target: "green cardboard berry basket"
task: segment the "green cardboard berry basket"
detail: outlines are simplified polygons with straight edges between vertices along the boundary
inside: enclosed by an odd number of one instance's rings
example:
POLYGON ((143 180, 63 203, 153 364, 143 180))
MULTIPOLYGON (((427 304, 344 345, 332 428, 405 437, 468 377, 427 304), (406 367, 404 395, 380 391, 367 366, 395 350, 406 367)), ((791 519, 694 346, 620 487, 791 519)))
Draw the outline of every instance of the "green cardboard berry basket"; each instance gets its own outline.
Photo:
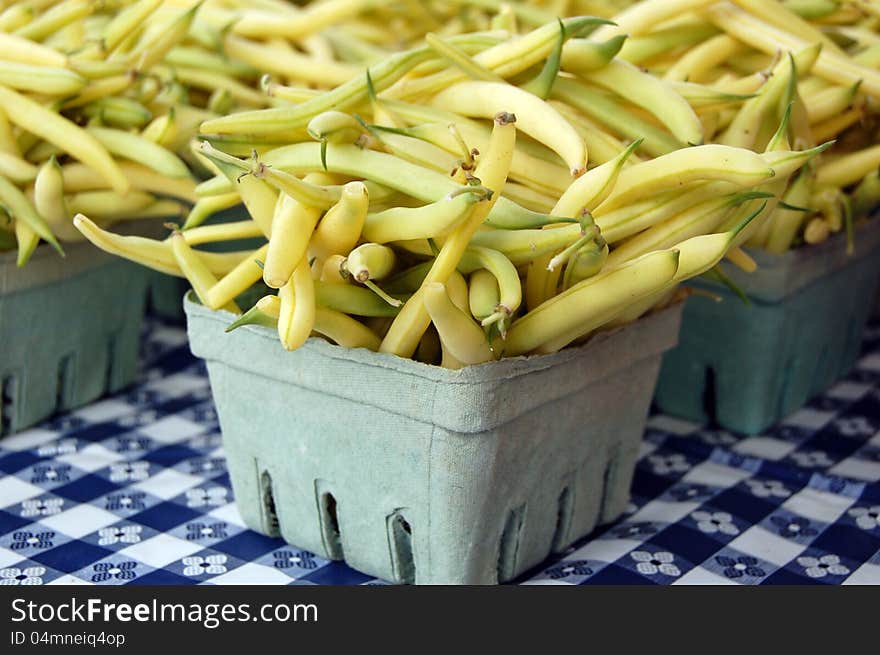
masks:
MULTIPOLYGON (((191 287, 185 279, 153 271, 150 276, 148 303, 148 313, 169 323, 182 325, 185 321, 185 316, 182 303, 183 296, 191 287)), ((246 239, 205 244, 204 249, 220 252, 226 252, 253 247, 254 249, 259 248, 263 241, 256 239, 246 239)), ((217 224, 245 220, 250 218, 242 205, 218 212, 206 221, 206 225, 217 224)))
POLYGON ((59 411, 75 408, 124 387, 133 381, 137 374, 141 325, 144 314, 148 275, 145 269, 105 254, 89 243, 65 244, 66 257, 62 258, 49 247, 39 246, 25 268, 16 268, 16 252, 0 253, 0 387, 2 394, 0 405, 0 436, 26 428, 59 411))
POLYGON ((750 251, 760 268, 751 275, 725 264, 724 271, 750 299, 748 306, 725 287, 701 279, 693 284, 721 297, 721 303, 697 294, 686 301, 679 345, 664 356, 655 401, 661 411, 700 423, 711 422, 735 432, 757 434, 779 421, 849 372, 858 358, 863 330, 870 315, 880 279, 880 220, 871 220, 856 228, 854 254, 847 254, 845 236, 841 234, 820 245, 797 249, 778 257, 761 251, 750 251))
POLYGON ((655 313, 623 328, 596 336, 586 345, 543 357, 517 358, 452 371, 362 349, 345 349, 314 338, 296 352, 284 352, 273 330, 250 325, 224 335, 232 314, 205 309, 188 296, 185 301, 192 352, 206 361, 220 421, 231 480, 239 510, 248 526, 386 580, 419 584, 493 584, 510 580, 624 511, 662 353, 676 343, 681 306, 655 313))

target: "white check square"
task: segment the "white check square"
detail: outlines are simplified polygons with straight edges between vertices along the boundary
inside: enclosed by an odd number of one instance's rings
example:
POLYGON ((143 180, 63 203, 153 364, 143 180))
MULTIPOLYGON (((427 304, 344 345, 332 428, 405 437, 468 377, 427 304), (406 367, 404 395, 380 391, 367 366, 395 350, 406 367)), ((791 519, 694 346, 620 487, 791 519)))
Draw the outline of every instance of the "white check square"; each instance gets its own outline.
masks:
POLYGON ((873 564, 865 563, 851 574, 842 584, 845 585, 880 585, 880 566, 873 564))
POLYGON ((848 400, 858 400, 872 389, 871 385, 847 381, 840 381, 825 392, 824 396, 848 400))
POLYGON ((132 405, 121 400, 111 398, 103 400, 79 409, 74 412, 75 415, 80 417, 91 423, 100 423, 114 420, 132 413, 136 410, 132 405))
POLYGON ((40 520, 42 524, 70 537, 79 538, 120 521, 119 517, 98 507, 86 504, 81 504, 61 513, 45 517, 40 520))
POLYGON ((728 547, 739 551, 747 555, 751 555, 781 567, 786 565, 799 555, 804 550, 805 545, 784 539, 759 526, 753 526, 729 543, 728 547))
POLYGON ((662 523, 674 523, 689 515, 700 507, 700 502, 671 502, 656 500, 649 502, 628 519, 634 521, 661 522, 662 523))
POLYGON ((106 448, 102 444, 95 443, 87 446, 81 450, 73 454, 58 456, 58 461, 73 465, 79 469, 90 473, 108 467, 112 464, 124 459, 123 456, 106 448))
POLYGON ((786 425, 802 427, 813 430, 817 430, 823 427, 835 416, 835 412, 821 411, 810 408, 802 408, 783 420, 781 424, 786 425))
POLYGON ((732 585, 736 586, 737 583, 726 577, 717 574, 701 567, 695 567, 674 581, 672 584, 677 585, 732 585))
POLYGON ((3 438, 3 449, 14 451, 21 451, 34 448, 56 439, 59 437, 59 432, 40 428, 32 428, 22 432, 3 438))
POLYGON ((154 421, 148 425, 138 428, 138 433, 145 435, 161 443, 167 444, 178 443, 188 438, 204 433, 207 427, 201 424, 173 415, 154 421))
POLYGON ((696 423, 660 414, 649 417, 647 424, 648 427, 664 432, 682 435, 686 435, 696 432, 701 426, 696 423))
POLYGON ((619 559, 633 550, 642 546, 642 542, 629 539, 597 539, 586 544, 580 548, 566 556, 566 560, 592 560, 602 562, 611 563, 619 559))
POLYGON ((566 582, 564 579, 557 579, 545 578, 547 579, 529 580, 522 583, 523 586, 553 585, 560 586, 572 586, 571 583, 566 582))
POLYGON ((21 561, 25 558, 20 554, 5 548, 0 547, 0 568, 6 568, 17 562, 21 561))
POLYGON ((642 460, 652 453, 657 450, 657 445, 647 440, 642 440, 639 445, 639 450, 638 454, 637 459, 642 460))
POLYGON ((9 475, 4 477, 0 477, 0 507, 7 507, 18 504, 27 499, 39 496, 44 493, 44 490, 36 486, 26 482, 12 475, 9 475))
POLYGON ((187 340, 185 331, 180 330, 180 329, 159 324, 156 324, 151 330, 149 336, 150 340, 164 345, 169 348, 184 344, 187 340))
POLYGON ((290 582, 290 577, 275 568, 253 563, 246 563, 239 567, 211 579, 213 583, 219 585, 282 585, 290 582))
POLYGON ((161 499, 166 500, 173 498, 202 483, 202 478, 194 476, 171 469, 166 469, 144 480, 136 483, 131 487, 146 492, 161 499))
POLYGON ((880 462, 874 462, 854 457, 840 462, 829 470, 829 473, 837 476, 866 481, 873 482, 880 480, 880 462))
POLYGON ((83 579, 71 574, 65 574, 46 584, 48 585, 83 586, 93 586, 95 583, 83 579))
POLYGON ((226 505, 210 511, 208 515, 241 527, 247 527, 241 516, 239 511, 235 503, 230 503, 226 505))
POLYGON ((854 499, 810 488, 805 488, 789 498, 782 504, 783 508, 795 514, 810 519, 830 524, 835 522, 853 503, 854 499))
POLYGON ((743 480, 752 476, 752 472, 747 470, 734 468, 726 466, 710 461, 704 461, 691 469, 683 476, 682 481, 693 484, 700 484, 717 487, 730 487, 734 486, 743 480))
POLYGON ((873 353, 862 358, 857 364, 857 368, 864 370, 875 371, 880 371, 880 353, 873 353))
POLYGON ((202 377, 184 373, 179 373, 168 377, 164 377, 150 383, 147 387, 176 397, 204 389, 207 385, 207 381, 202 377))
POLYGON ((757 436, 744 439, 734 446, 733 450, 742 455, 777 461, 782 459, 796 449, 797 444, 787 441, 764 436, 757 436))
POLYGON ((154 568, 159 569, 173 562, 181 559, 201 550, 202 546, 196 543, 178 538, 168 534, 160 533, 151 538, 127 547, 119 551, 117 555, 132 558, 154 568))

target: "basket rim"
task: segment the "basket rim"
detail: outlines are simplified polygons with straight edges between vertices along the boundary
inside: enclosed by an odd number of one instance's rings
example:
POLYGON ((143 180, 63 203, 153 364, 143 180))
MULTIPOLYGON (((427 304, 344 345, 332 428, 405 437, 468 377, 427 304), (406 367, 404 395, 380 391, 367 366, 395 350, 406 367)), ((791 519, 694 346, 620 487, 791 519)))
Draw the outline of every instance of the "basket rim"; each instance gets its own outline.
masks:
MULTIPOLYGON (((622 335, 647 328, 651 323, 659 322, 681 312, 685 301, 679 301, 667 307, 647 314, 631 323, 594 334, 586 343, 550 354, 509 357, 459 369, 448 369, 387 353, 374 352, 364 348, 348 348, 334 344, 321 337, 310 337, 302 347, 311 355, 325 359, 357 363, 365 366, 385 369, 431 381, 445 384, 476 385, 507 380, 536 372, 553 368, 579 358, 622 335)), ((188 290, 183 299, 184 309, 188 319, 194 315, 202 319, 227 325, 236 317, 233 313, 223 310, 210 310, 196 301, 193 290, 188 290)), ((247 325, 238 329, 277 346, 278 340, 276 332, 263 326, 247 325)), ((664 351, 675 344, 665 344, 641 350, 637 357, 627 357, 621 363, 621 368, 664 351)), ((282 355, 296 356, 294 351, 282 355)))

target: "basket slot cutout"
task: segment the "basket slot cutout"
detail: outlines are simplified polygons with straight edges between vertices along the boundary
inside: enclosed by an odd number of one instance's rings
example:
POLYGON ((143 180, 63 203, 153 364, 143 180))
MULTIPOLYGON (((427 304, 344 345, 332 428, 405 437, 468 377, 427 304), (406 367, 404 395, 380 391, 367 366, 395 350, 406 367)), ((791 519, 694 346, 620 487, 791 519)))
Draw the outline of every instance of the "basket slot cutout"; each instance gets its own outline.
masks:
MULTIPOLYGON (((831 361, 829 347, 825 346, 821 348, 812 380, 814 386, 819 381, 823 381, 827 379, 831 380, 837 377, 837 373, 830 370, 835 363, 831 361)), ((835 365, 840 366, 840 361, 835 365)))
POLYGON ((574 500, 571 486, 567 486, 562 489, 557 501, 557 519, 551 544, 551 551, 555 553, 564 550, 568 544, 568 539, 574 508, 574 500))
POLYGON ((72 396, 75 385, 75 353, 68 353, 59 360, 57 370, 56 393, 55 408, 59 411, 69 408, 72 404, 72 396))
POLYGON ((515 576, 518 553, 524 521, 526 505, 524 504, 508 512, 499 545, 499 553, 497 567, 497 575, 499 583, 510 580, 515 576))
POLYGON ((793 371, 797 362, 797 358, 791 357, 785 364, 782 371, 782 380, 778 397, 776 399, 777 407, 775 412, 779 415, 785 415, 785 407, 790 394, 793 381, 793 371))
POLYGON ((399 509, 387 517, 386 524, 388 535, 392 566, 392 569, 396 582, 404 584, 414 584, 416 579, 416 569, 413 552, 412 531, 411 523, 404 517, 403 509, 399 509))
POLYGON ((4 435, 13 431, 15 419, 15 413, 18 403, 18 396, 19 382, 18 375, 13 372, 4 376, 0 382, 0 435, 4 435))
POLYGON ((832 363, 838 367, 838 370, 834 371, 834 375, 842 375, 848 372, 846 368, 852 365, 857 358, 861 350, 862 338, 862 331, 858 327, 864 325, 864 321, 859 320, 854 316, 850 315, 850 318, 847 324, 847 329, 846 344, 843 356, 847 358, 846 360, 832 363))
POLYGON ((706 366, 704 373, 704 381, 702 401, 704 411, 709 424, 715 424, 717 415, 717 374, 713 366, 706 366))
POLYGON ((316 479, 315 484, 319 518, 322 540, 327 557, 334 560, 344 560, 344 555, 338 517, 338 504, 334 495, 329 489, 329 485, 324 481, 316 479))
POLYGON ((611 500, 612 489, 616 479, 619 462, 619 453, 617 448, 612 448, 608 454, 607 463, 603 472, 599 511, 597 519, 597 525, 601 524, 606 521, 610 513, 609 505, 611 500))
POLYGON ((114 390, 116 387, 117 372, 116 367, 116 360, 118 335, 115 333, 109 336, 106 343, 107 355, 107 360, 104 385, 105 390, 114 390))
POLYGON ((262 503, 262 521, 264 530, 271 536, 280 536, 280 530, 274 494, 274 490, 272 478, 268 471, 264 470, 260 477, 260 492, 262 503))

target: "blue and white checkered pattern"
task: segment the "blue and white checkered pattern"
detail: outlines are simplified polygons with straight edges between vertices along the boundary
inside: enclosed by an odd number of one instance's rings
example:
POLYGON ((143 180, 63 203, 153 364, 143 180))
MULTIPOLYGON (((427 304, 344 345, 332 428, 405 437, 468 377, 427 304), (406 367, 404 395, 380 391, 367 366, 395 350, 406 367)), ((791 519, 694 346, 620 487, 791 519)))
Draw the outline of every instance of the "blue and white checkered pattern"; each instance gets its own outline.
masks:
MULTIPOLYGON (((0 441, 0 584, 382 584, 343 565, 245 529, 233 502, 217 421, 204 366, 190 355, 183 330, 151 323, 145 341, 145 371, 142 382, 128 391, 0 441)), ((869 332, 864 356, 853 374, 764 435, 744 438, 658 415, 650 419, 627 514, 519 581, 526 584, 880 584, 880 328, 869 332)))

